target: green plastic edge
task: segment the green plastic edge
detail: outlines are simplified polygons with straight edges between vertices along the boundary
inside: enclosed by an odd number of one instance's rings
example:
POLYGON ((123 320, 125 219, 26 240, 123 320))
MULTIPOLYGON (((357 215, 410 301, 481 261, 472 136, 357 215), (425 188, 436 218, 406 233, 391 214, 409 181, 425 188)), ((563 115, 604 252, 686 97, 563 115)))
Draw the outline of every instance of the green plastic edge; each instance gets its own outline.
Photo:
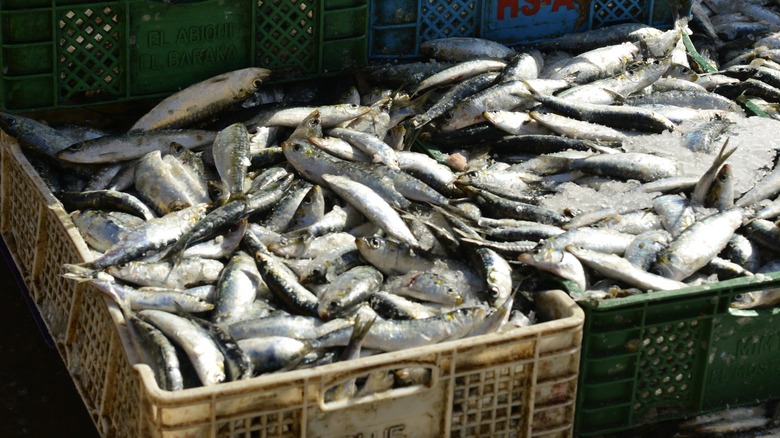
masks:
POLYGON ((760 109, 757 105, 752 102, 744 95, 739 95, 735 100, 743 106, 745 110, 755 116, 766 118, 772 118, 767 113, 760 109))
MULTIPOLYGON (((780 287, 780 271, 767 274, 763 274, 762 280, 757 280, 753 277, 744 277, 708 284, 683 288, 676 290, 649 292, 644 294, 612 299, 578 301, 581 307, 592 310, 610 310, 637 305, 643 305, 649 303, 681 299, 705 293, 718 293, 726 289, 757 290, 767 287, 780 287)), ((577 286, 570 282, 565 282, 565 286, 570 292, 578 292, 577 286)))
POLYGON ((711 65, 710 65, 708 61, 698 53, 693 44, 690 38, 686 32, 682 32, 682 39, 685 47, 689 55, 700 67, 704 71, 708 73, 714 73, 718 70, 711 65))

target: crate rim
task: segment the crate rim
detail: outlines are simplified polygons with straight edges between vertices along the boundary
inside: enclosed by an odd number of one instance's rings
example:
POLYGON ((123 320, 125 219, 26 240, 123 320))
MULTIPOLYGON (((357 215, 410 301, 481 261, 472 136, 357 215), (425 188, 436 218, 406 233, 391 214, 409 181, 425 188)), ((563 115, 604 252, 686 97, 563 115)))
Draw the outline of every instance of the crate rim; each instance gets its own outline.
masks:
MULTIPOLYGON (((754 289, 757 284, 773 282, 780 279, 780 271, 763 274, 759 280, 754 277, 743 277, 694 286, 690 286, 676 290, 656 291, 625 297, 600 300, 582 300, 576 302, 582 307, 591 311, 605 311, 636 306, 650 305, 657 302, 672 302, 678 300, 684 300, 699 295, 703 296, 708 293, 719 293, 727 289, 734 289, 731 293, 736 294, 740 292, 739 288, 749 288, 754 289)), ((564 289, 579 291, 575 284, 567 281, 564 289)))
MULTIPOLYGON (((457 352, 467 350, 475 347, 488 348, 493 344, 501 344, 509 340, 517 342, 541 338, 544 335, 575 330, 584 323, 585 313, 576 303, 567 305, 568 315, 556 315, 556 319, 539 323, 526 327, 520 327, 501 333, 493 333, 396 351, 382 353, 346 362, 339 362, 310 368, 257 376, 247 380, 221 383, 215 387, 220 388, 220 395, 236 396, 253 389, 266 389, 273 386, 281 386, 296 381, 310 382, 330 376, 341 376, 387 364, 404 364, 437 365, 433 363, 419 360, 420 356, 433 356, 452 351, 457 352)), ((153 396, 156 401, 171 403, 199 398, 212 398, 214 387, 201 386, 177 391, 167 391, 159 388, 154 379, 150 368, 146 364, 134 363, 135 368, 141 367, 145 369, 141 374, 148 395, 153 396)), ((561 302, 570 300, 568 294, 561 290, 551 290, 543 292, 551 299, 561 302)))

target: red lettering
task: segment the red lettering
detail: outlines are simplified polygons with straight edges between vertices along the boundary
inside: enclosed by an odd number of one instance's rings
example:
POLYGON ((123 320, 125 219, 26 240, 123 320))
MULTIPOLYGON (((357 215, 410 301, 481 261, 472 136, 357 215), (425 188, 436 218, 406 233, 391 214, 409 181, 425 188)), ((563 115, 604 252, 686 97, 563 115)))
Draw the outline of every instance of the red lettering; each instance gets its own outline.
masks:
POLYGON ((497 11, 497 20, 504 20, 504 12, 506 7, 510 8, 510 15, 512 18, 516 18, 518 14, 518 0, 498 0, 497 11))
POLYGON ((570 10, 574 9, 573 0, 554 0, 552 11, 553 12, 557 11, 561 6, 566 6, 566 8, 570 10))
POLYGON ((525 5, 520 8, 524 15, 528 16, 536 14, 539 10, 541 6, 540 0, 524 0, 531 6, 525 5))

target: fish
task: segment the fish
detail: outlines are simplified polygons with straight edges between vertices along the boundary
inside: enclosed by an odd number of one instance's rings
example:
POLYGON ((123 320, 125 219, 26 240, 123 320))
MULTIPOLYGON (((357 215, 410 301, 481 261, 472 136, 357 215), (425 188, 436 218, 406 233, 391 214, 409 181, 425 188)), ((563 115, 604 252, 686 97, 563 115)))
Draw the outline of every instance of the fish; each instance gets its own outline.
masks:
POLYGON ((358 148, 375 163, 382 163, 393 169, 399 169, 398 165, 395 150, 393 149, 382 140, 370 134, 347 128, 333 128, 328 131, 328 135, 343 139, 358 148))
POLYGON ((449 279, 442 275, 435 272, 412 271, 408 273, 394 278, 388 281, 386 287, 388 292, 422 301, 451 306, 458 306, 464 303, 464 298, 462 293, 458 289, 457 285, 451 283, 449 279))
POLYGON ((134 186, 138 192, 140 197, 153 207, 156 213, 160 216, 195 205, 211 203, 211 200, 205 188, 199 185, 195 176, 188 173, 185 167, 172 156, 165 156, 173 160, 165 160, 159 151, 153 151, 139 159, 135 167, 134 180, 134 186))
POLYGON ((494 71, 501 71, 507 66, 506 62, 492 59, 475 59, 462 62, 428 77, 419 83, 412 92, 413 96, 426 89, 449 84, 459 82, 482 73, 494 71))
POLYGON ((513 49, 499 43, 485 39, 470 37, 451 37, 449 38, 438 38, 425 41, 420 44, 420 51, 428 56, 442 61, 461 62, 477 58, 496 59, 508 59, 514 56, 517 52, 513 49))
POLYGON ((190 129, 163 129, 149 132, 143 131, 131 132, 119 135, 108 135, 75 143, 57 153, 57 159, 65 162, 87 164, 113 163, 138 159, 156 150, 166 154, 171 144, 175 144, 190 150, 196 150, 205 149, 213 144, 217 134, 213 131, 190 129))
POLYGON ((596 271, 607 277, 616 279, 641 289, 650 291, 655 290, 673 290, 682 288, 687 286, 685 283, 651 273, 635 265, 626 259, 614 254, 608 254, 576 247, 570 245, 566 247, 566 251, 572 254, 580 260, 584 265, 592 268, 596 271))
POLYGON ((151 208, 135 196, 129 193, 121 191, 108 189, 106 190, 68 191, 62 191, 57 193, 57 199, 63 204, 64 208, 68 211, 91 209, 104 209, 127 213, 138 217, 148 221, 159 217, 151 208))
POLYGON ((138 312, 139 317, 153 325, 160 330, 175 343, 182 348, 193 365, 201 383, 205 386, 211 386, 222 382, 226 379, 225 370, 225 360, 223 355, 207 332, 201 327, 184 318, 171 313, 157 310, 143 310, 138 312))
POLYGON ((212 152, 216 168, 220 178, 222 192, 220 198, 224 203, 243 195, 245 191, 245 181, 246 171, 250 164, 249 157, 249 135, 243 123, 235 123, 218 132, 213 143, 212 152))
POLYGON ((132 125, 129 131, 153 131, 151 130, 182 128, 203 120, 229 108, 250 97, 271 74, 270 70, 257 67, 251 67, 221 74, 191 85, 165 98, 132 125))
POLYGON ((35 119, 18 115, 0 112, 0 129, 17 139, 21 147, 38 154, 47 157, 56 158, 58 154, 79 141, 35 119))
POLYGON ((606 142, 622 142, 627 140, 627 136, 621 132, 609 127, 593 123, 578 120, 552 113, 546 113, 534 111, 529 111, 529 116, 538 123, 550 130, 564 136, 582 139, 606 142))
POLYGON ((205 216, 208 204, 199 204, 171 213, 160 218, 154 218, 133 229, 122 237, 117 243, 107 250, 99 257, 89 262, 86 262, 82 265, 95 269, 102 269, 114 265, 120 265, 137 259, 151 252, 163 249, 189 230, 201 218, 205 216))
POLYGON ((744 213, 739 207, 715 213, 690 225, 671 241, 667 247, 659 253, 656 261, 652 268, 652 272, 673 280, 683 280, 704 266, 725 247, 733 234, 742 224, 744 213))
POLYGON ((612 104, 617 101, 619 96, 627 96, 640 90, 650 85, 662 76, 671 64, 670 57, 632 63, 622 72, 614 76, 597 80, 569 88, 561 92, 556 96, 567 99, 597 104, 612 104))
POLYGON ((318 311, 319 301, 316 296, 299 282, 298 277, 282 264, 281 262, 271 255, 256 251, 253 255, 261 275, 276 299, 286 304, 287 308, 297 314, 312 316, 318 316, 318 311))
POLYGON ((213 323, 227 325, 241 320, 248 307, 256 298, 257 291, 262 280, 254 258, 243 251, 238 251, 232 256, 222 272, 216 284, 216 294, 217 298, 211 318, 213 323))
POLYGON ((324 174, 322 178, 331 189, 361 212, 369 220, 384 230, 387 234, 412 247, 420 246, 418 242, 398 213, 375 192, 369 187, 339 175, 324 174))
POLYGON ((306 106, 276 109, 261 111, 255 116, 244 122, 250 132, 259 127, 277 126, 290 127, 296 127, 316 110, 319 114, 320 126, 324 129, 331 128, 343 123, 354 119, 370 111, 370 107, 362 105, 348 104, 337 104, 333 105, 322 105, 315 107, 306 106))
POLYGON ((332 280, 319 298, 318 313, 321 318, 326 321, 346 315, 359 305, 367 301, 372 294, 380 289, 384 280, 382 273, 370 266, 363 265, 355 267, 339 275, 332 280))
POLYGON ((143 219, 136 216, 118 211, 114 211, 92 210, 88 209, 86 210, 77 210, 71 213, 71 219, 78 229, 87 244, 91 247, 99 251, 104 252, 117 243, 127 232, 143 223, 143 219))
MULTIPOLYGON (((483 319, 485 314, 485 309, 481 307, 466 307, 435 315, 429 318, 408 320, 376 320, 363 340, 363 348, 385 351, 394 351, 428 345, 446 340, 454 340, 466 336, 477 322, 483 319)), ((352 328, 337 330, 319 339, 322 345, 330 346, 347 345, 352 328)))
POLYGON ((628 152, 617 154, 602 154, 571 160, 570 165, 571 170, 579 170, 596 175, 609 176, 621 179, 635 179, 642 182, 649 182, 663 178, 678 176, 680 172, 677 165, 673 160, 655 155, 637 152, 628 152))
POLYGON ((541 103, 547 108, 559 114, 590 123, 595 123, 614 128, 633 129, 657 133, 675 130, 676 126, 671 120, 652 110, 633 106, 602 105, 591 103, 582 103, 575 100, 561 98, 556 96, 543 94, 537 91, 532 85, 528 84, 527 87, 533 98, 541 103))
POLYGON ((195 286, 214 283, 219 277, 224 265, 221 261, 217 260, 197 258, 184 258, 176 264, 164 261, 154 261, 150 262, 138 260, 130 261, 120 265, 112 265, 105 268, 106 272, 119 279, 135 285, 179 289, 184 289, 195 286))
MULTIPOLYGON (((367 321, 361 321, 360 316, 357 316, 355 321, 349 342, 339 356, 339 361, 346 361, 356 359, 360 357, 362 349, 362 342, 376 319, 376 317, 372 318, 367 321)), ((357 378, 352 378, 340 385, 332 388, 326 392, 324 397, 326 401, 337 401, 353 397, 357 394, 358 390, 357 383, 357 378)))
POLYGON ((242 339, 238 341, 238 346, 248 355, 252 362, 255 376, 276 371, 283 369, 292 367, 303 360, 305 356, 316 348, 316 344, 310 341, 309 342, 281 336, 268 336, 270 337, 242 339))
POLYGON ((583 291, 587 289, 588 280, 583 266, 579 259, 564 249, 543 246, 537 247, 534 251, 523 253, 518 256, 518 261, 541 270, 546 271, 573 282, 583 291))
POLYGON ((328 186, 322 177, 323 174, 340 175, 347 176, 354 180, 371 188, 388 202, 397 207, 405 208, 410 205, 409 201, 397 190, 393 182, 388 178, 377 175, 376 171, 356 163, 341 160, 320 150, 307 142, 296 141, 282 143, 282 150, 289 163, 302 175, 309 181, 316 184, 328 186))

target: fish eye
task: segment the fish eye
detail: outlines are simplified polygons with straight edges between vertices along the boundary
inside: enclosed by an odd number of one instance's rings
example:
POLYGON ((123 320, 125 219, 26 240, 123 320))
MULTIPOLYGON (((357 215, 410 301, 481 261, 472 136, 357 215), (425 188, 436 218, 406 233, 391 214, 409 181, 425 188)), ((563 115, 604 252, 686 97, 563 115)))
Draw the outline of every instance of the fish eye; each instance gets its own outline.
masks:
POLYGON ((360 107, 359 105, 355 104, 349 104, 349 107, 353 109, 356 109, 360 107))
POLYGON ((181 154, 184 150, 185 149, 184 146, 176 142, 171 142, 170 145, 171 150, 176 154, 181 154))
POLYGON ((736 294, 734 297, 734 301, 743 301, 745 297, 744 294, 736 294))
POLYGON ((323 275, 323 271, 321 269, 317 268, 318 269, 313 269, 311 273, 312 273, 313 276, 319 277, 323 275))
POLYGON ((331 309, 336 309, 338 307, 338 303, 336 301, 332 301, 328 303, 328 307, 331 309))
POLYGON ((297 152, 301 152, 304 149, 302 145, 298 143, 297 143, 293 146, 293 150, 297 152))
POLYGON ((2 115, 3 122, 8 126, 12 126, 16 123, 16 119, 13 117, 9 115, 4 115, 3 117, 2 115))
POLYGON ((252 87, 255 89, 259 89, 262 84, 262 80, 258 79, 255 79, 252 83, 252 87))
POLYGON ((381 241, 379 238, 375 237, 371 237, 369 238, 368 239, 368 244, 373 248, 377 248, 381 247, 381 241))
POLYGON ((320 118, 315 118, 311 120, 311 124, 314 126, 320 125, 321 121, 320 118))

